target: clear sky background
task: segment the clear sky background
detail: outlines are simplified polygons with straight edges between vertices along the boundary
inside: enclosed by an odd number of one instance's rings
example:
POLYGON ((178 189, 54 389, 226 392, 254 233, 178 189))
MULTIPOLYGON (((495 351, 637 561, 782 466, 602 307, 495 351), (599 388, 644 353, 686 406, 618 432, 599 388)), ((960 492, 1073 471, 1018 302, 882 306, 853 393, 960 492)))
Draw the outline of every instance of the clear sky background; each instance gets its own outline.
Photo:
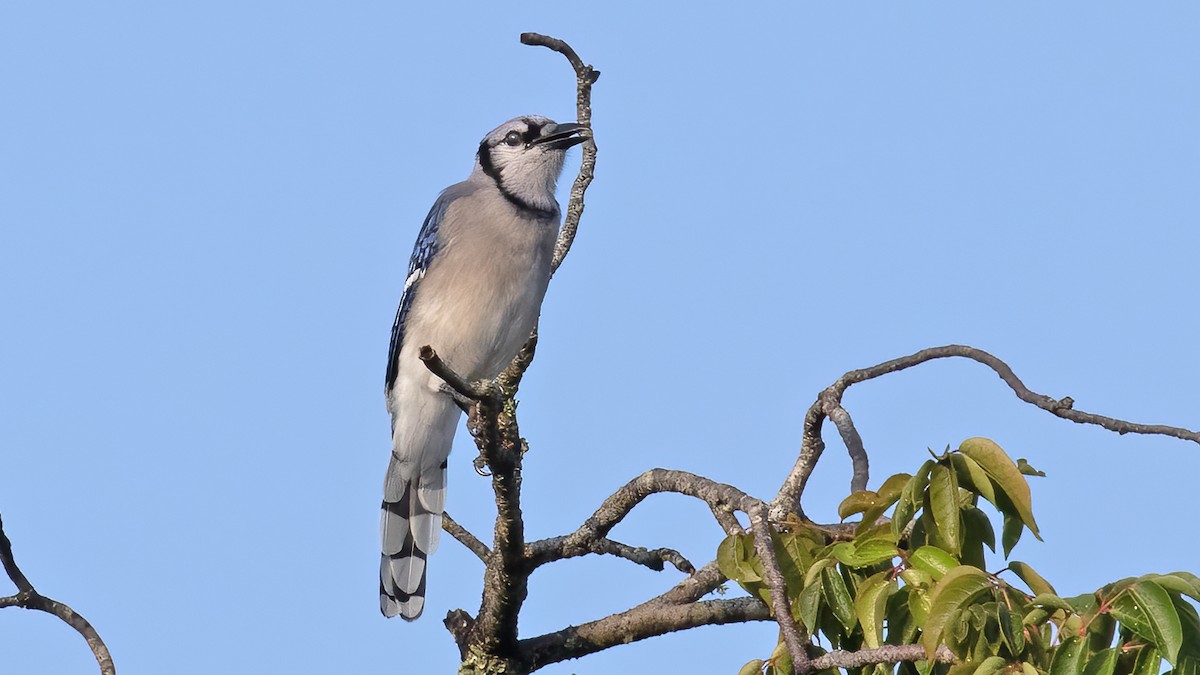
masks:
MULTIPOLYGON (((1035 391, 1074 398, 1078 408, 1144 422, 1199 427, 1200 7, 1193 2, 630 4, 245 3, 43 2, 0 6, 0 510, 22 566, 40 591, 78 608, 106 638, 122 674, 452 672, 457 653, 440 620, 450 608, 478 608, 481 565, 450 538, 432 560, 426 616, 414 624, 383 620, 377 608, 377 508, 390 440, 381 386, 389 332, 415 234, 439 190, 467 176, 480 137, 506 118, 529 113, 574 119, 574 78, 560 55, 517 43, 522 30, 562 36, 603 73, 593 95, 599 162, 579 239, 545 300, 540 351, 521 391, 522 430, 530 442, 524 497, 530 537, 572 531, 611 491, 654 466, 692 470, 769 498, 795 459, 804 409, 839 374, 933 345, 968 342, 1005 358, 1035 391)), ((1034 506, 1046 540, 1016 550, 1069 596, 1130 574, 1200 568, 1195 499, 1200 447, 1177 440, 1116 434, 1063 421, 1021 402, 984 366, 944 361, 853 388, 845 399, 872 455, 872 485, 971 435, 988 436, 1050 474, 1034 483, 1034 506)), ((520 627, 525 637, 600 617, 663 591, 681 577, 608 558, 570 561, 537 572, 520 627)), ((743 661, 770 653, 773 625, 692 630, 545 669, 546 673, 734 672, 743 661)), ((93 672, 84 642, 56 618, 9 608, 0 612, 0 671, 8 674, 93 672)), ((711 559, 722 534, 699 502, 663 495, 642 505, 613 535, 633 545, 677 547, 699 565, 711 559)), ((461 431, 451 465, 448 510, 484 537, 493 513, 488 482, 472 472, 470 439, 461 431)), ((811 516, 830 520, 849 483, 849 466, 835 433, 804 501, 811 516)))

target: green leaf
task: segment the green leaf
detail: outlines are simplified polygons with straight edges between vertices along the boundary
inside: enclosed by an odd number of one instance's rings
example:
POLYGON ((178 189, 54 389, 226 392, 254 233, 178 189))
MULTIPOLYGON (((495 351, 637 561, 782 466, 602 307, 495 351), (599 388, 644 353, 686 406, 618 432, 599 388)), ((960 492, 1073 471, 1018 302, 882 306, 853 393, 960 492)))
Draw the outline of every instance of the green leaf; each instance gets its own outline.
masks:
POLYGON ((1030 604, 1044 607, 1052 609, 1062 609, 1068 612, 1074 612, 1072 605, 1062 598, 1052 593, 1041 593, 1034 597, 1030 602, 1030 604))
POLYGON ((917 549, 909 555, 908 562, 911 567, 929 574, 934 581, 940 580, 948 571, 958 566, 959 562, 950 554, 936 547, 927 545, 917 549))
POLYGON ((1123 626, 1156 646, 1165 660, 1175 666, 1183 638, 1180 617, 1167 591, 1154 581, 1144 580, 1137 582, 1118 594, 1110 603, 1110 612, 1123 626))
POLYGON ((857 619, 863 630, 864 643, 870 648, 876 648, 881 645, 883 638, 883 628, 888 598, 898 589, 897 581, 887 579, 891 571, 882 571, 870 577, 859 586, 857 596, 854 601, 854 607, 857 619))
POLYGON ((981 466, 971 458, 961 453, 952 453, 949 458, 957 474, 960 485, 978 494, 991 503, 995 504, 995 496, 994 489, 991 479, 981 466))
POLYGON ((998 656, 991 656, 981 662, 975 671, 975 675, 997 675, 1006 669, 1008 665, 1007 661, 1003 658, 998 656))
POLYGON ((809 633, 813 634, 817 633, 822 597, 822 587, 820 583, 813 583, 808 585, 802 590, 797 599, 797 608, 800 621, 809 633))
POLYGON ((1157 649, 1149 645, 1145 645, 1139 650, 1130 675, 1159 675, 1162 659, 1157 649))
POLYGON ((1180 652, 1180 666, 1185 658, 1193 658, 1200 659, 1200 615, 1194 607, 1181 597, 1173 597, 1172 600, 1179 615, 1183 632, 1183 645, 1180 652))
POLYGON ((1024 651, 1026 642, 1021 618, 1011 613, 1003 603, 995 603, 995 618, 999 628, 1001 638, 1009 648, 1014 657, 1021 655, 1024 651))
POLYGON ((1064 598, 1072 608, 1072 611, 1077 614, 1093 614, 1099 610, 1099 601, 1095 593, 1086 593, 1081 595, 1064 598))
POLYGON ((1110 648, 1101 651, 1092 656, 1084 669, 1083 675, 1113 675, 1120 652, 1118 648, 1110 648))
POLYGON ((1079 636, 1071 636, 1062 642, 1058 647, 1053 658, 1050 669, 1050 675, 1082 675, 1087 661, 1088 653, 1083 641, 1079 636))
POLYGON ((882 539, 870 539, 861 543, 843 542, 834 546, 831 553, 837 560, 848 567, 855 568, 862 568, 877 564, 884 561, 888 561, 899 555, 898 549, 889 541, 882 539))
POLYGON ((909 604, 909 599, 913 591, 908 585, 892 594, 888 601, 886 624, 887 628, 887 643, 895 645, 911 644, 920 626, 909 604))
POLYGON ((963 541, 960 559, 963 563, 982 568, 986 568, 984 545, 995 552, 995 533, 985 513, 975 506, 970 506, 960 512, 963 524, 963 541))
POLYGON ((1017 561, 1011 561, 1008 566, 1031 590, 1036 595, 1046 594, 1057 595, 1055 589, 1029 565, 1023 562, 1017 561))
POLYGON ((822 571, 821 578, 822 588, 825 600, 835 616, 844 627, 847 634, 853 630, 857 622, 853 599, 840 573, 835 568, 827 568, 822 571))
POLYGON ((748 662, 738 671, 738 675, 759 675, 763 668, 765 661, 761 659, 755 659, 748 662))
POLYGON ((1163 575, 1146 575, 1143 579, 1154 581, 1168 591, 1186 595, 1200 602, 1200 579, 1194 575, 1186 572, 1176 572, 1163 575))
POLYGON ((992 582, 988 575, 978 568, 967 566, 960 566, 946 573, 933 589, 931 596, 931 606, 923 628, 922 640, 928 657, 932 657, 949 622, 977 597, 992 588, 992 582))
POLYGON ((918 508, 923 502, 924 493, 927 487, 930 472, 936 464, 933 460, 926 460, 915 475, 905 484, 893 515, 892 526, 893 533, 898 537, 902 535, 915 514, 918 508))
POLYGON ((1019 516, 1013 514, 1003 513, 1002 542, 1004 557, 1007 559, 1011 552, 1018 542, 1024 530, 1024 525, 1019 516))
POLYGON ((838 514, 841 519, 844 520, 851 515, 863 512, 877 505, 879 501, 879 495, 875 492, 867 490, 861 490, 853 493, 846 497, 838 506, 838 514))
POLYGON ((1040 534, 1033 515, 1029 486, 1016 465, 1006 453, 994 442, 985 438, 969 438, 961 444, 958 451, 977 462, 1011 501, 1017 513, 1025 524, 1035 536, 1040 539, 1040 534))
POLYGON ((1027 475, 1039 477, 1045 477, 1046 473, 1038 470, 1031 466, 1025 458, 1019 458, 1017 461, 1017 465, 1018 469, 1023 475, 1027 475))
POLYGON ((1047 622, 1053 613, 1043 608, 1036 607, 1026 613, 1022 620, 1023 625, 1032 626, 1039 626, 1047 622))
MULTIPOLYGON (((1098 614, 1093 616, 1086 626, 1086 638, 1089 651, 1094 652, 1112 646, 1116 628, 1116 622, 1110 614, 1098 614)), ((1062 622, 1063 629, 1069 632, 1078 632, 1083 624, 1083 617, 1078 615, 1072 615, 1062 622)))
POLYGON ((1023 675, 1039 675, 1038 671, 1034 665, 1027 662, 1022 662, 1021 664, 1023 675))
POLYGON ((958 486, 954 472, 938 463, 932 468, 929 483, 929 500, 940 543, 944 545, 951 554, 960 555, 962 548, 962 517, 958 501, 958 486))
POLYGON ((719 544, 717 559, 719 570, 728 578, 737 582, 753 582, 762 581, 762 569, 753 548, 753 535, 729 535, 719 544))
POLYGON ((775 675, 793 675, 794 671, 792 660, 785 644, 781 638, 771 656, 771 660, 775 675))
POLYGON ((906 473, 900 473, 889 477, 884 482, 876 492, 879 496, 881 502, 885 503, 889 506, 897 501, 900 497, 904 487, 913 476, 906 473))

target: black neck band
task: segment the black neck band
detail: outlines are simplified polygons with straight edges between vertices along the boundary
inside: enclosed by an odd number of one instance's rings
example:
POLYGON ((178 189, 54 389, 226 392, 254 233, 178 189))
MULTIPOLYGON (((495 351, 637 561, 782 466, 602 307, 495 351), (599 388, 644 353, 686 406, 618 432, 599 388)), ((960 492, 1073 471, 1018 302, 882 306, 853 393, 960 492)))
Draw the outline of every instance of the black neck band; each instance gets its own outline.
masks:
POLYGON ((553 218, 556 214, 555 210, 535 205, 508 190, 503 183, 502 178, 491 157, 491 149, 485 141, 479 145, 478 160, 483 173, 494 181, 498 189, 505 198, 520 210, 529 212, 545 218, 553 218))

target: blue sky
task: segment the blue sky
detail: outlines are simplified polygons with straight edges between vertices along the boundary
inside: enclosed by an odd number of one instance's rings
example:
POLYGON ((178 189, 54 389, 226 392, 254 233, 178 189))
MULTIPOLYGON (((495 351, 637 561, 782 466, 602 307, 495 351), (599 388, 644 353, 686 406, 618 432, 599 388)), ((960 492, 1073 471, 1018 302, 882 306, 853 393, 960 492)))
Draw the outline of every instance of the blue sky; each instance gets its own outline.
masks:
MULTIPOLYGON (((403 7, 398 3, 9 3, 0 9, 0 486, 0 508, 22 567, 42 592, 75 606, 102 631, 123 674, 449 672, 457 654, 439 619, 448 609, 478 607, 481 565, 449 539, 431 562, 427 615, 415 625, 383 620, 376 607, 377 509, 390 438, 381 389, 388 335, 413 239, 438 190, 465 177, 481 135, 515 114, 573 118, 573 78, 561 56, 517 43, 528 29, 565 38, 604 73, 593 95, 600 158, 581 233, 544 304, 540 353, 521 390, 522 431, 529 439, 524 498, 531 537, 571 531, 615 488, 655 465, 695 471, 769 498, 794 460, 803 413, 818 391, 847 370, 951 341, 972 344, 1006 359, 1030 387, 1096 413, 1200 428, 1197 288, 1200 209, 1200 11, 1194 3, 780 3, 733 10, 713 3, 403 7)), ((845 399, 871 453, 874 484, 969 436, 986 435, 1050 474, 1032 487, 1045 543, 1025 542, 1015 553, 1072 595, 1128 574, 1200 568, 1194 500, 1200 448, 1176 440, 1118 435, 1065 422, 1021 403, 982 365, 942 361, 852 389, 845 399)), ((615 612, 665 589, 679 577, 599 558, 558 564, 535 575, 520 629, 526 637, 615 612)), ((772 625, 693 630, 545 669, 545 673, 661 672, 668 667, 726 674, 774 645, 772 625)), ((85 644, 54 618, 10 609, 0 612, 0 653, 6 674, 91 672, 85 644)), ((651 498, 613 533, 628 544, 677 547, 699 565, 712 557, 721 534, 704 507, 677 496, 651 498)), ((472 473, 470 440, 462 432, 451 464, 449 512, 483 535, 492 515, 487 482, 472 473)), ((810 515, 830 520, 849 483, 848 463, 835 435, 804 500, 810 515)))

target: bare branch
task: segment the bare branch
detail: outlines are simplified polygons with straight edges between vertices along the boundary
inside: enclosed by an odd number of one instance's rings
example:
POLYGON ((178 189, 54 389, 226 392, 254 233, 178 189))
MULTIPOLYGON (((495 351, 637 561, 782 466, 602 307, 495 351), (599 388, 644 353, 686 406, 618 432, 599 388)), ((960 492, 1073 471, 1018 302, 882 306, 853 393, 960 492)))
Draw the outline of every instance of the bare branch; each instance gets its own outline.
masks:
POLYGON ((461 543, 478 557, 482 561, 486 564, 491 553, 491 551, 486 545, 453 519, 448 512, 443 512, 442 517, 442 529, 461 543))
MULTIPOLYGON (((569 535, 537 541, 528 545, 526 554, 532 569, 553 561, 593 553, 607 553, 622 556, 644 565, 640 560, 616 553, 613 549, 597 550, 600 541, 607 541, 607 534, 649 495, 658 492, 680 492, 696 496, 706 502, 726 533, 742 533, 741 528, 732 514, 730 504, 701 483, 691 484, 693 478, 702 481, 710 480, 682 472, 673 472, 662 469, 655 469, 644 473, 620 488, 612 495, 574 532, 569 535)), ((671 549, 656 549, 675 555, 689 570, 670 560, 680 571, 693 572, 692 564, 671 549)), ((735 499, 740 500, 748 497, 730 486, 721 486, 736 491, 735 499)))
POLYGON ((664 571, 664 563, 670 563, 678 570, 687 574, 695 573, 695 567, 678 551, 668 548, 649 549, 642 547, 635 547, 604 537, 598 537, 581 542, 574 541, 571 536, 561 536, 537 541, 526 545, 526 555, 531 571, 547 563, 592 554, 607 554, 622 558, 656 571, 664 571))
POLYGON ((796 672, 805 675, 811 671, 805 646, 808 637, 801 635, 792 615, 790 603, 788 599, 786 585, 775 555, 771 530, 766 506, 760 503, 753 506, 749 513, 752 529, 755 535, 755 548, 764 570, 763 576, 770 591, 774 615, 783 635, 784 641, 796 672))
POLYGON ((801 449, 798 459, 771 505, 771 520, 781 520, 791 511, 803 516, 799 501, 807 481, 824 449, 821 433, 822 422, 834 410, 841 407, 841 399, 847 389, 854 384, 913 367, 934 359, 957 357, 970 359, 989 367, 1010 387, 1019 399, 1057 416, 1077 423, 1096 425, 1122 435, 1128 433, 1168 436, 1200 444, 1200 432, 1174 426, 1140 424, 1074 409, 1074 401, 1069 397, 1057 399, 1029 390, 1006 363, 989 353, 973 347, 961 345, 948 345, 924 350, 867 368, 849 371, 822 392, 806 414, 801 449))
POLYGON ((582 145, 582 159, 579 172, 572 186, 565 219, 556 244, 552 260, 552 273, 559 268, 569 251, 575 237, 584 208, 584 195, 593 178, 597 149, 591 130, 591 88, 601 73, 583 62, 569 45, 561 40, 535 33, 523 33, 520 39, 523 44, 534 46, 544 46, 565 56, 576 73, 577 81, 577 122, 588 128, 588 139, 582 145))
POLYGON ((445 382, 456 393, 465 398, 478 401, 488 397, 491 393, 488 387, 469 383, 445 363, 431 346, 425 345, 420 348, 419 357, 429 370, 445 382))
POLYGON ((73 628, 84 638, 97 661, 102 675, 115 675, 115 667, 109 650, 95 629, 89 622, 67 605, 41 595, 35 589, 16 564, 10 541, 4 532, 2 518, 0 518, 0 561, 9 577, 18 588, 18 593, 10 596, 0 597, 0 608, 13 606, 46 612, 56 616, 73 628))
POLYGON ((524 661, 534 670, 550 664, 591 654, 613 646, 701 626, 770 620, 770 611, 758 598, 743 597, 732 599, 719 599, 675 605, 658 604, 652 601, 616 615, 527 640, 521 642, 521 653, 524 661))
MULTIPOLYGON (((903 661, 915 661, 928 659, 923 645, 911 644, 909 645, 887 645, 873 649, 867 649, 851 652, 836 650, 815 658, 809 663, 810 673, 833 668, 857 668, 882 663, 895 663, 903 661)), ((956 659, 946 646, 939 646, 934 655, 934 661, 942 663, 955 663, 956 659)))
POLYGON ((869 460, 861 438, 848 412, 841 405, 836 405, 829 412, 829 417, 835 424, 848 450, 853 466, 850 492, 855 492, 867 489, 869 478, 869 460))

